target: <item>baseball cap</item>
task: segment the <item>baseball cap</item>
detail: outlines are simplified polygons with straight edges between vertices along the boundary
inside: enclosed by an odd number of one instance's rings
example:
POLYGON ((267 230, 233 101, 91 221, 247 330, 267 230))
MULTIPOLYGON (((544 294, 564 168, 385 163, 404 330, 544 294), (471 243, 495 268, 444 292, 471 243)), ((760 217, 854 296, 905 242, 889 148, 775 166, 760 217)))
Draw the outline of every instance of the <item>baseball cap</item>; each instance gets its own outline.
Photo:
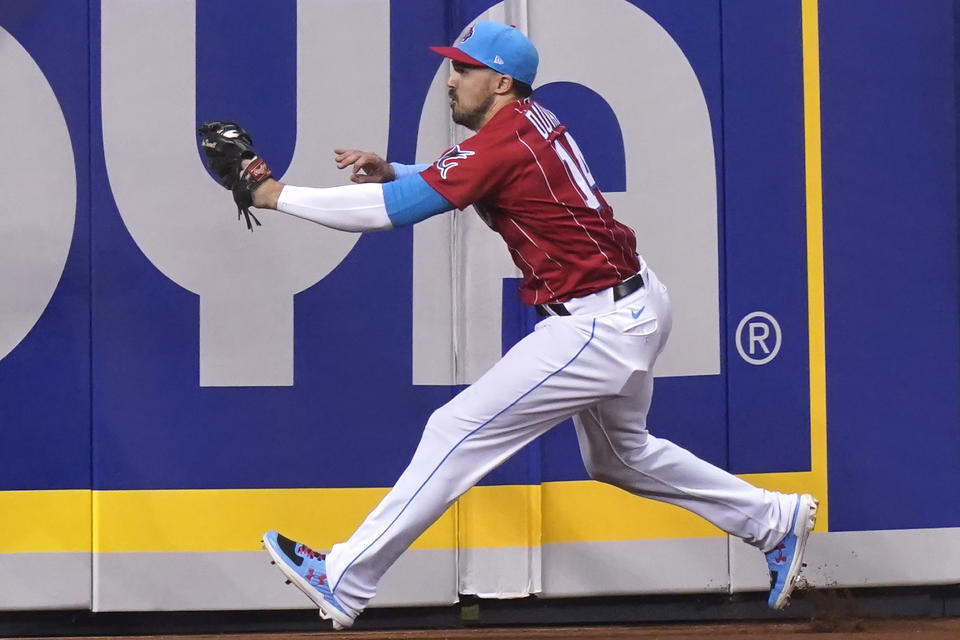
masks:
POLYGON ((534 44, 516 27, 489 21, 477 21, 453 47, 431 46, 431 50, 445 57, 467 64, 487 67, 532 86, 537 71, 539 56, 534 44))

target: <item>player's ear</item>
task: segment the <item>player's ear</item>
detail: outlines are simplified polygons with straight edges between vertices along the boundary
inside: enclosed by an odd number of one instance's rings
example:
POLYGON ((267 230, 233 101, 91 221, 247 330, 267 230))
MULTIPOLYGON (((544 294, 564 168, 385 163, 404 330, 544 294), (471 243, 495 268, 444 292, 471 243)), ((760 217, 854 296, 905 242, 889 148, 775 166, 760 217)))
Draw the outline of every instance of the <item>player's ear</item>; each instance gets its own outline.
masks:
POLYGON ((504 95, 509 93, 513 90, 514 82, 513 78, 509 76, 501 74, 494 91, 499 95, 504 95))

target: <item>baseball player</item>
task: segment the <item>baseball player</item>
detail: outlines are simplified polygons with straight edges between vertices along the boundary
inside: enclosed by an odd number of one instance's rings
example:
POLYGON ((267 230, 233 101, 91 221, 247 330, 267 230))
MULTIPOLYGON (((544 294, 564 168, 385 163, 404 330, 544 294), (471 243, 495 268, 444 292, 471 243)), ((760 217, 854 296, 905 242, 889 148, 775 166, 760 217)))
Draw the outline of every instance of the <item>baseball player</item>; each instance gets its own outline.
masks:
MULTIPOLYGON (((758 488, 647 432, 646 418, 653 390, 653 367, 671 331, 671 305, 666 287, 637 253, 635 232, 618 222, 596 183, 571 132, 548 109, 529 98, 540 58, 532 42, 516 28, 492 22, 477 22, 454 47, 431 47, 452 61, 448 87, 452 120, 476 132, 428 165, 390 164, 375 154, 351 149, 336 149, 339 168, 353 166, 352 185, 330 188, 286 186, 272 179, 264 161, 248 149, 230 177, 241 211, 245 204, 280 211, 344 231, 361 232, 408 226, 440 213, 473 205, 487 224, 502 237, 523 278, 518 295, 545 318, 480 379, 430 416, 413 458, 392 489, 347 541, 335 545, 326 556, 270 530, 262 542, 281 571, 317 604, 323 617, 332 619, 335 628, 349 627, 375 594, 378 581, 401 553, 465 491, 527 444, 563 420, 573 417, 583 461, 591 477, 635 494, 684 507, 765 552, 771 575, 770 607, 779 609, 788 605, 819 503, 810 495, 787 495, 758 488)), ((204 144, 209 153, 225 137, 242 138, 229 123, 209 123, 204 144)))

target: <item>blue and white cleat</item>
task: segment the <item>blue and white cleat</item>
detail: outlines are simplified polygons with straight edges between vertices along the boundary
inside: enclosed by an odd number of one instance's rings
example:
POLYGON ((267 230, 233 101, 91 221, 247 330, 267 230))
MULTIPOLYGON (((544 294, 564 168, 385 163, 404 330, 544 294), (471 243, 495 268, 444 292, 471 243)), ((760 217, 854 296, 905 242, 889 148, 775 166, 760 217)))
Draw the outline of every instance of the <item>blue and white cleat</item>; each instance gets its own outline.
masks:
POLYGON ((809 494, 804 494, 799 496, 789 531, 781 542, 772 550, 765 554, 770 573, 771 587, 768 604, 771 608, 779 610, 787 607, 798 576, 803 565, 803 557, 807 540, 814 526, 818 508, 818 501, 809 494))
POLYGON ((288 584, 293 583, 319 607, 321 618, 332 620, 334 629, 344 629, 352 626, 356 615, 351 615, 337 600, 333 594, 327 580, 325 561, 325 555, 314 551, 307 546, 289 539, 272 530, 265 533, 262 539, 263 545, 273 561, 286 577, 288 584))

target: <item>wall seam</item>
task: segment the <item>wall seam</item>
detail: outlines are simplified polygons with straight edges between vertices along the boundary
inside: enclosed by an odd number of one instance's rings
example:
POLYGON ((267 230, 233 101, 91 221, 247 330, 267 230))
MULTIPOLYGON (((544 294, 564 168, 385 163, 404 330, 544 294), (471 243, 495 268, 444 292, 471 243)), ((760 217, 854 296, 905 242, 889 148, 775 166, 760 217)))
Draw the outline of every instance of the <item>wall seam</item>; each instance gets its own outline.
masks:
POLYGON ((90 534, 89 567, 90 593, 89 607, 92 611, 95 585, 94 577, 93 546, 95 530, 93 498, 94 466, 94 380, 93 305, 93 262, 94 258, 93 245, 93 184, 92 175, 93 153, 93 106, 94 102, 93 89, 93 23, 92 18, 94 0, 89 0, 87 4, 87 23, 86 27, 88 40, 87 75, 88 92, 87 97, 87 164, 86 171, 87 193, 87 223, 88 267, 88 285, 90 294, 88 300, 88 332, 89 364, 88 369, 89 391, 89 468, 88 485, 90 490, 89 511, 89 530, 90 534))
MULTIPOLYGON (((729 399, 730 395, 730 374, 724 371, 724 367, 727 363, 727 339, 726 324, 729 313, 728 294, 726 283, 727 274, 726 243, 725 239, 726 229, 726 182, 725 149, 726 142, 725 131, 725 108, 724 23, 723 0, 718 0, 719 67, 720 71, 720 112, 719 123, 720 143, 717 147, 719 152, 718 187, 720 191, 718 231, 719 256, 722 290, 720 321, 720 372, 723 379, 724 394, 725 398, 724 407, 725 422, 727 427, 725 442, 726 466, 729 471, 731 464, 729 399)), ((727 590, 732 593, 732 551, 733 537, 727 534, 727 590)))

